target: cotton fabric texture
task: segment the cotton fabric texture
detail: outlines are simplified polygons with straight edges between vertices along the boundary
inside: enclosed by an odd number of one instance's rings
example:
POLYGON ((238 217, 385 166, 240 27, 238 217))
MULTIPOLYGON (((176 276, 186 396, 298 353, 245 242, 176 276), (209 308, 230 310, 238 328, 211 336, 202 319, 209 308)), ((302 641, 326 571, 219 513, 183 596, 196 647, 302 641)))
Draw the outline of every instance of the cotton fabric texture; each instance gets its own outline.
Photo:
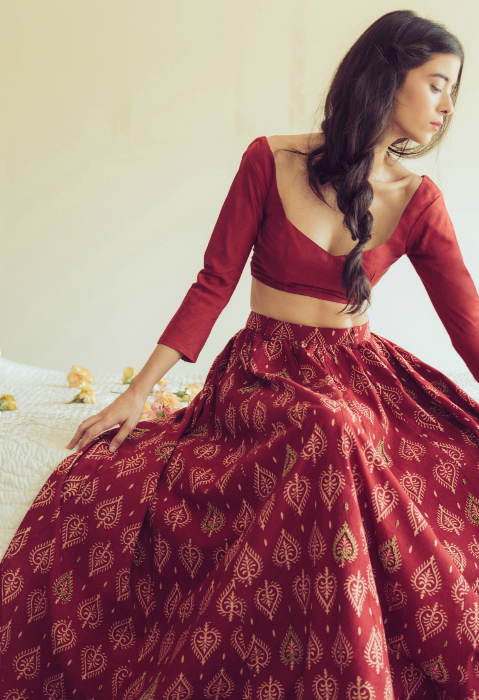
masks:
POLYGON ((214 361, 202 391, 189 405, 169 417, 141 422, 116 453, 107 452, 113 429, 59 464, 35 500, 2 561, 2 698, 49 698, 296 698, 300 699, 467 698, 479 689, 479 499, 477 466, 479 450, 478 404, 450 380, 396 345, 370 332, 369 324, 345 330, 314 328, 281 322, 253 313, 214 361))

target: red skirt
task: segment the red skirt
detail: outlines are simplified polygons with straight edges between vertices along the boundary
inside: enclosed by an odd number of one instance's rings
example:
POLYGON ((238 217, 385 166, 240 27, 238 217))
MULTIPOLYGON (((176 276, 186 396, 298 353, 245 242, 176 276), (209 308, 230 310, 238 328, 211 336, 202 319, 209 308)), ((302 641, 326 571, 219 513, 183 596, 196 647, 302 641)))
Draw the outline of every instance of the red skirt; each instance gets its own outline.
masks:
POLYGON ((140 422, 115 454, 107 449, 116 427, 60 462, 37 496, 1 561, 2 616, 0 620, 2 700, 196 699, 267 700, 395 700, 479 697, 479 405, 450 379, 391 342, 370 332, 369 323, 352 329, 322 329, 282 322, 253 313, 213 362, 203 388, 190 405, 165 418, 140 422))

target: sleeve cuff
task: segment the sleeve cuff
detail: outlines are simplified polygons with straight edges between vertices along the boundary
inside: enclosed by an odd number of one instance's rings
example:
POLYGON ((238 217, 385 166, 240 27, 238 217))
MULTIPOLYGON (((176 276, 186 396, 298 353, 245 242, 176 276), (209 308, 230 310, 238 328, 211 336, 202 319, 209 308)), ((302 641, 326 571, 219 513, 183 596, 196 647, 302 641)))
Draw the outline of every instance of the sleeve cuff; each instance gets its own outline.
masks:
POLYGON ((176 350, 182 354, 182 360, 191 363, 196 363, 199 353, 195 353, 190 350, 187 346, 180 342, 170 342, 162 337, 158 340, 157 344, 163 344, 176 350))

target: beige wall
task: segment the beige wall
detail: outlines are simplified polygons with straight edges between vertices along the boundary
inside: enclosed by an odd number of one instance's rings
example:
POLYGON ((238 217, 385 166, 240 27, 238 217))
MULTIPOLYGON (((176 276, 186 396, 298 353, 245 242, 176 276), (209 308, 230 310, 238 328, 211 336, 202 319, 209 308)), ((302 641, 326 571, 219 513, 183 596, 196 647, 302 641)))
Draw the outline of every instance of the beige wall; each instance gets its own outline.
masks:
MULTIPOLYGON (((2 209, 0 251, 2 356, 19 362, 67 371, 72 364, 86 365, 92 372, 121 370, 126 365, 142 366, 202 265, 204 250, 244 149, 256 136, 310 131, 316 107, 338 62, 358 35, 381 14, 398 7, 394 3, 302 0, 180 0, 176 2, 141 0, 11 0, 1 4, 1 91, 0 152, 4 169, 0 175, 2 209)), ((413 2, 412 9, 445 23, 464 42, 467 59, 452 131, 438 162, 409 161, 406 166, 421 174, 428 173, 443 191, 469 269, 479 287, 479 233, 475 208, 479 186, 475 129, 479 107, 476 72, 479 61, 476 37, 478 14, 476 2, 454 2, 413 2)), ((440 369, 463 368, 408 260, 399 261, 374 291, 371 329, 399 343, 440 369)), ((243 326, 249 311, 249 263, 230 303, 220 317, 195 367, 181 363, 174 370, 205 372, 228 339, 243 326)))

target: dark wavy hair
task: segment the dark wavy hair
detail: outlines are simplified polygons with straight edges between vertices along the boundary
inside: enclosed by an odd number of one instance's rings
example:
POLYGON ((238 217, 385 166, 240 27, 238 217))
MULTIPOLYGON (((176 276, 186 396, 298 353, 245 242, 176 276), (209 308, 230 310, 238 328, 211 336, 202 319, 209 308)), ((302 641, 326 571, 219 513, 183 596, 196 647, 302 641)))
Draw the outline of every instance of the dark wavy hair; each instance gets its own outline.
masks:
MULTIPOLYGON (((464 51, 460 41, 441 24, 422 17, 412 10, 397 10, 385 14, 375 21, 355 42, 341 61, 331 81, 324 106, 324 118, 320 125, 325 137, 323 145, 311 150, 283 149, 306 156, 309 184, 314 193, 329 206, 319 188, 330 181, 336 192, 338 209, 344 214, 344 222, 357 244, 347 256, 342 271, 342 283, 348 306, 353 307, 346 313, 355 314, 367 301, 366 310, 371 304, 371 287, 362 265, 362 250, 371 237, 373 218, 369 208, 373 200, 373 190, 368 179, 374 163, 374 152, 384 139, 395 108, 395 92, 403 85, 408 71, 423 65, 437 53, 451 54, 460 58, 461 64, 457 82, 451 92, 452 104, 456 103, 464 60, 464 51)), ((442 142, 449 128, 452 115, 445 115, 443 126, 432 137, 428 144, 409 147, 410 138, 399 138, 389 146, 388 153, 407 158, 419 158, 433 150, 442 142)))

